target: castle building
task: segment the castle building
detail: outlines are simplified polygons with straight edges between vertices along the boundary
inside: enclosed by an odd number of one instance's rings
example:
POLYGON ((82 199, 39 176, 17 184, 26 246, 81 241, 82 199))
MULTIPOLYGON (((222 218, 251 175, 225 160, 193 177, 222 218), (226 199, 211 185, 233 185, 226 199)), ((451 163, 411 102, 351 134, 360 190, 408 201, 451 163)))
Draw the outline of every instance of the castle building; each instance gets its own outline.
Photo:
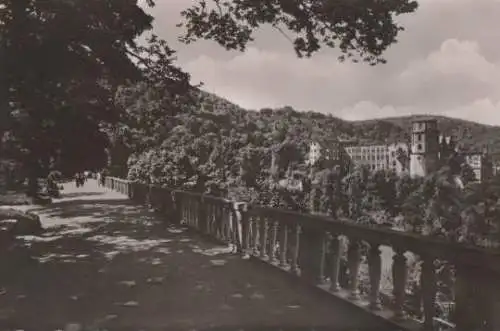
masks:
MULTIPOLYGON (((409 145, 403 141, 391 144, 357 145, 349 145, 344 142, 337 141, 333 142, 311 142, 308 160, 309 165, 314 165, 320 160, 328 160, 333 161, 337 164, 344 164, 349 163, 353 165, 365 166, 372 171, 391 170, 398 175, 409 174, 413 177, 423 177, 439 169, 454 157, 458 156, 462 163, 468 164, 474 172, 476 181, 483 181, 493 176, 493 164, 486 149, 480 152, 462 151, 452 137, 440 135, 436 119, 431 118, 414 120, 411 129, 411 141, 409 145)), ((500 173, 500 160, 498 168, 500 173)))
POLYGON ((438 170, 439 164, 439 154, 440 150, 439 139, 439 134, 437 126, 437 119, 420 119, 412 122, 411 142, 410 161, 410 176, 415 177, 421 177, 425 176, 429 173, 438 170))

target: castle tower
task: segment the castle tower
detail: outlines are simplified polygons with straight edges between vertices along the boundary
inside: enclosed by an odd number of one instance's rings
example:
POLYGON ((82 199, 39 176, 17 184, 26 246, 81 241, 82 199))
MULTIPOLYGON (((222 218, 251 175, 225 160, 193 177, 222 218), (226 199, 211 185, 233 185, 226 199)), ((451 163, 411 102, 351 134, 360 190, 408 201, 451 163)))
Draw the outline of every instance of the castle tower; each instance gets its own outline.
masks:
POLYGON ((413 121, 412 126, 411 151, 410 154, 410 175, 413 177, 426 176, 427 174, 437 170, 439 163, 439 153, 440 151, 439 136, 437 125, 437 120, 433 119, 422 119, 420 120, 413 121))

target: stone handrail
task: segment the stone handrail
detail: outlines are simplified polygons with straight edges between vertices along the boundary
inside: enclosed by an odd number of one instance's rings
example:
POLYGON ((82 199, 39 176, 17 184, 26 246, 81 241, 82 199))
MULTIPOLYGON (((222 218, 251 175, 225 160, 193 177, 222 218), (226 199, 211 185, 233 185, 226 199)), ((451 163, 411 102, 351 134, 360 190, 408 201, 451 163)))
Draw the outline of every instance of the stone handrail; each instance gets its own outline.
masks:
POLYGON ((372 226, 361 225, 345 220, 244 204, 237 204, 225 199, 200 194, 153 187, 116 178, 108 177, 105 182, 107 187, 127 195, 134 200, 169 214, 169 219, 187 225, 223 242, 234 244, 239 251, 293 274, 342 299, 350 302, 408 330, 453 330, 462 331, 485 330, 500 330, 500 281, 500 252, 481 248, 451 243, 418 235, 372 226), (451 322, 438 315, 436 263, 445 261, 455 272, 455 281, 453 285, 454 301, 446 307, 454 307, 454 316, 451 322), (420 319, 412 318, 407 314, 408 253, 421 260, 420 282, 421 286, 420 304, 420 319), (391 288, 390 294, 381 290, 383 264, 381 251, 384 247, 392 250, 393 256, 390 264, 391 288), (368 285, 367 293, 362 293, 360 273, 364 265, 367 271, 368 285))

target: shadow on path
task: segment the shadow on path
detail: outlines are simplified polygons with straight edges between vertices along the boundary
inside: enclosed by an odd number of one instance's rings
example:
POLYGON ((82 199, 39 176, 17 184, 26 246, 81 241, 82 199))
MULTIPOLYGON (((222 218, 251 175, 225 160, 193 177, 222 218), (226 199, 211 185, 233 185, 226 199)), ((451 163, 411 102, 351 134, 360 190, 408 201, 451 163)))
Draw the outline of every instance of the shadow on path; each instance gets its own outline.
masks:
POLYGON ((100 195, 90 199, 62 200, 48 207, 37 210, 48 231, 41 237, 18 237, 19 242, 24 248, 15 257, 2 261, 0 308, 0 329, 54 330, 71 321, 94 327, 125 330, 163 330, 168 329, 233 330, 304 330, 373 330, 376 322, 362 313, 348 309, 291 282, 289 278, 270 271, 267 267, 242 259, 237 255, 231 254, 226 247, 218 247, 203 240, 197 235, 182 227, 169 225, 159 216, 114 195, 100 191, 100 195))

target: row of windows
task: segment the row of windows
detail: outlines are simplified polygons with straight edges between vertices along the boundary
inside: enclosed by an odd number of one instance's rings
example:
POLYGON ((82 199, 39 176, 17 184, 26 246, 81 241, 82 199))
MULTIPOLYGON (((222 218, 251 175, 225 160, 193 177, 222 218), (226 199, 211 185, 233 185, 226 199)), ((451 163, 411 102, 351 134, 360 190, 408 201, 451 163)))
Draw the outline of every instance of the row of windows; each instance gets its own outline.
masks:
POLYGON ((377 154, 379 155, 350 155, 353 160, 374 160, 372 161, 379 160, 388 160, 388 157, 389 156, 377 154))
POLYGON ((387 152, 388 148, 387 146, 364 146, 362 147, 350 147, 346 148, 346 151, 350 153, 383 153, 387 152))
MULTIPOLYGON (((385 164, 377 165, 373 164, 370 166, 369 164, 369 167, 373 170, 383 170, 391 168, 392 170, 397 171, 397 165, 395 164, 392 165, 392 167, 386 166, 385 164)), ((406 171, 406 167, 403 166, 401 169, 402 171, 406 171)))

